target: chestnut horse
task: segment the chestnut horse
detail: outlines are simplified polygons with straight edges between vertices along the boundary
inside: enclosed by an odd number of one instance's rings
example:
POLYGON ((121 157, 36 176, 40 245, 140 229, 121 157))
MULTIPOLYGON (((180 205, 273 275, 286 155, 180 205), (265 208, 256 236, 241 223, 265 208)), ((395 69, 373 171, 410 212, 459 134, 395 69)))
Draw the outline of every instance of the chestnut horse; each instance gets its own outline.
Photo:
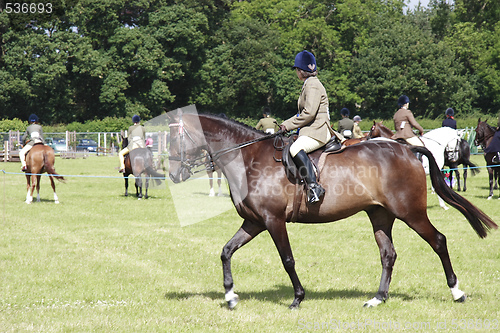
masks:
POLYGON ((441 260, 448 285, 455 301, 465 301, 465 293, 458 288, 458 280, 452 268, 445 237, 430 222, 427 213, 427 196, 426 175, 414 152, 423 153, 431 163, 431 180, 439 195, 463 214, 480 237, 486 237, 488 229, 498 227, 487 215, 447 186, 431 153, 424 147, 411 147, 392 141, 370 140, 321 157, 319 150, 309 155, 324 162, 318 182, 327 190, 323 198, 315 205, 306 204, 306 196, 300 194, 301 200, 295 203, 297 188, 302 192, 303 186, 290 181, 282 164, 274 159, 275 149, 272 138, 278 134, 267 135, 250 127, 226 118, 211 115, 177 114, 173 111, 168 114, 170 123, 170 177, 175 184, 189 178, 192 173, 191 167, 199 165, 198 160, 204 157, 202 150, 208 151, 214 163, 222 170, 228 181, 232 200, 238 213, 244 220, 242 226, 223 248, 221 256, 226 300, 230 309, 234 308, 239 300, 234 288, 231 267, 231 258, 235 251, 246 244, 263 231, 267 230, 275 243, 284 267, 290 278, 294 289, 294 299, 289 308, 297 308, 306 295, 295 270, 295 263, 287 232, 286 223, 292 221, 300 223, 326 223, 346 218, 360 211, 366 212, 372 224, 376 242, 379 247, 383 271, 378 292, 364 306, 376 306, 387 299, 396 253, 392 239, 392 228, 396 218, 401 219, 430 245, 441 260), (296 204, 300 205, 295 213, 296 204))
MULTIPOLYGON (((460 181, 460 173, 458 169, 458 165, 462 164, 464 171, 463 191, 466 192, 467 168, 471 168, 471 171, 473 175, 479 172, 476 165, 470 161, 470 145, 464 139, 460 139, 458 143, 458 159, 451 161, 445 149, 443 166, 447 166, 451 168, 450 175, 450 187, 452 187, 452 174, 454 170, 457 178, 457 190, 460 191, 461 190, 460 181)), ((394 133, 381 122, 376 123, 375 121, 368 135, 369 138, 374 138, 378 137, 391 138, 394 133)))
MULTIPOLYGON (((488 147, 493 139, 496 130, 486 122, 482 122, 480 118, 478 120, 478 125, 475 130, 476 134, 475 140, 475 144, 482 147, 484 151, 488 147)), ((489 193, 488 200, 493 197, 493 190, 496 184, 496 180, 497 180, 499 176, 499 172, 500 162, 494 161, 493 157, 494 158, 496 154, 495 152, 491 152, 483 154, 485 159, 489 176, 489 193)))
MULTIPOLYGON (((149 180, 153 177, 157 185, 161 184, 161 180, 165 178, 165 175, 156 171, 153 166, 153 156, 151 150, 148 148, 137 148, 130 151, 125 157, 125 170, 123 174, 125 181, 125 196, 128 196, 128 176, 132 174, 135 178, 136 196, 139 200, 143 198, 143 186, 142 176, 145 175, 145 193, 144 198, 147 199, 148 195, 149 180)), ((128 145, 128 139, 122 137, 122 146, 125 147, 128 145)))
POLYGON ((41 175, 46 172, 50 175, 49 176, 54 195, 54 201, 57 205, 59 202, 55 187, 54 177, 61 182, 65 181, 64 177, 57 174, 54 167, 55 159, 54 150, 49 146, 47 146, 42 143, 38 143, 33 146, 26 155, 26 164, 27 168, 26 172, 27 190, 26 203, 31 204, 33 200, 33 195, 35 187, 37 191, 37 202, 40 202, 40 185, 41 175))

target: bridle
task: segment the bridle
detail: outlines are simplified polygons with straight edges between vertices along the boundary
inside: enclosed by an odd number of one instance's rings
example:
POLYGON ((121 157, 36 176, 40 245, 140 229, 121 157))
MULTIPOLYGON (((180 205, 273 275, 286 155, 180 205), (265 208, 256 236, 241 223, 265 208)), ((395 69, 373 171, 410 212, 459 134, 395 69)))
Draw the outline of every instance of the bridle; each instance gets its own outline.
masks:
POLYGON ((184 168, 192 175, 196 173, 205 171, 214 172, 215 170, 215 162, 224 155, 265 140, 279 136, 283 136, 284 132, 280 131, 255 139, 244 142, 231 147, 221 149, 212 153, 207 148, 209 147, 201 147, 208 153, 204 155, 190 159, 186 157, 185 146, 186 136, 193 144, 197 145, 192 136, 184 125, 181 114, 178 123, 170 123, 168 127, 178 127, 180 143, 180 156, 169 156, 169 160, 175 161, 179 161, 181 165, 179 172, 184 168), (201 166, 206 166, 202 169, 193 171, 191 170, 201 166), (209 161, 204 161, 208 155, 209 161))

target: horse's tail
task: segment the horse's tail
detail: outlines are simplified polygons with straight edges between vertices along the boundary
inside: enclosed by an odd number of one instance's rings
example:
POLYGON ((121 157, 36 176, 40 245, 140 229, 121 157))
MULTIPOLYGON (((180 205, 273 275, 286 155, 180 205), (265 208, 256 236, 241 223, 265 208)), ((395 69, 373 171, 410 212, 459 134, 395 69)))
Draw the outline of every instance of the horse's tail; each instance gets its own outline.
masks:
POLYGON ((65 182, 65 178, 62 176, 56 173, 54 166, 50 161, 49 158, 47 151, 44 151, 43 155, 43 159, 44 167, 48 174, 49 174, 54 177, 59 181, 61 182, 65 182))
POLYGON ((153 168, 151 166, 147 166, 146 168, 146 172, 151 176, 155 178, 154 180, 155 180, 156 185, 160 185, 161 184, 161 180, 164 180, 165 178, 165 174, 162 174, 158 172, 153 168))
POLYGON ((464 159, 463 165, 471 170, 473 176, 480 172, 480 171, 476 165, 468 159, 464 159))
POLYGON ((409 147, 412 152, 418 152, 427 157, 429 161, 431 182, 437 194, 449 204, 461 212, 468 220, 472 227, 481 238, 487 237, 487 231, 498 228, 497 224, 492 219, 466 199, 454 191, 447 185, 435 160, 431 152, 427 148, 415 146, 409 147))

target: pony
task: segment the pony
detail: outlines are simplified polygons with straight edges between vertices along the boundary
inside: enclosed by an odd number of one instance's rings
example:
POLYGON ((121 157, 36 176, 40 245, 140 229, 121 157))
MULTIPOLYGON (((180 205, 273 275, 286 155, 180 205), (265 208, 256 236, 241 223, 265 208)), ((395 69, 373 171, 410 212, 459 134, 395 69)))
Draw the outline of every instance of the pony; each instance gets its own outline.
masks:
MULTIPOLYGON (((475 130, 476 134, 475 140, 475 144, 482 147, 484 151, 491 143, 495 134, 496 130, 485 121, 483 123, 479 117, 478 124, 475 130)), ((499 170, 500 162, 493 160, 497 153, 491 152, 489 153, 484 153, 484 158, 486 162, 489 178, 489 195, 487 199, 490 200, 493 196, 493 191, 496 187, 496 181, 499 176, 499 170)))
MULTIPOLYGON (((165 174, 158 173, 153 167, 153 156, 151 150, 148 148, 137 148, 130 151, 125 157, 125 170, 123 174, 125 182, 125 196, 128 196, 128 177, 132 174, 135 178, 136 196, 139 200, 143 198, 142 183, 142 177, 144 174, 145 180, 145 193, 144 198, 148 199, 148 190, 150 177, 154 177, 155 184, 158 185, 161 183, 161 179, 165 179, 165 174)), ((128 145, 128 139, 122 137, 122 146, 124 147, 128 145)))
POLYGON ((241 227, 222 249, 221 255, 225 296, 229 309, 233 309, 240 299, 234 291, 234 283, 231 270, 231 258, 236 251, 262 232, 267 231, 273 240, 293 286, 294 298, 289 308, 298 308, 306 294, 295 269, 295 263, 286 228, 287 222, 308 223, 326 223, 346 218, 360 211, 365 211, 371 221, 376 242, 380 250, 382 273, 379 289, 375 296, 364 304, 368 307, 377 306, 387 299, 396 253, 392 239, 392 228, 396 217, 403 221, 426 241, 440 258, 453 299, 460 302, 466 299, 465 293, 459 289, 457 277, 452 268, 445 237, 430 223, 427 213, 426 174, 414 153, 419 152, 430 160, 430 176, 438 194, 465 216, 480 238, 486 237, 488 229, 497 228, 495 222, 479 209, 447 186, 431 153, 425 147, 411 147, 387 140, 370 140, 327 155, 318 150, 308 155, 313 159, 322 162, 317 164, 320 172, 319 182, 327 190, 319 203, 310 206, 303 194, 304 185, 290 180, 281 162, 274 158, 275 150, 274 138, 281 133, 267 135, 250 127, 226 118, 210 115, 186 114, 173 112, 168 113, 171 139, 169 151, 169 176, 175 184, 190 178, 193 166, 199 165, 198 160, 204 157, 202 150, 207 150, 212 160, 223 172, 228 181, 231 198, 238 214, 243 220, 241 227))
POLYGON ((35 187, 37 191, 37 202, 40 202, 40 185, 41 175, 46 172, 49 176, 54 196, 54 203, 59 204, 58 197, 56 193, 54 178, 61 182, 65 182, 64 177, 57 174, 54 167, 55 161, 55 157, 54 150, 49 146, 47 146, 42 143, 37 143, 31 148, 26 156, 26 162, 27 168, 26 172, 27 188, 26 203, 31 204, 33 200, 33 195, 35 187))

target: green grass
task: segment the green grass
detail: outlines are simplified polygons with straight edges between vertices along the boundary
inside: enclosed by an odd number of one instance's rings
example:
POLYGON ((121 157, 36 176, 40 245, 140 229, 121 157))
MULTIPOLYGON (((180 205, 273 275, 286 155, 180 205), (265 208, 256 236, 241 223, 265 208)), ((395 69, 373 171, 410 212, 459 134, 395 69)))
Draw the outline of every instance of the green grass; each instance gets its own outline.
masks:
MULTIPOLYGON (((428 193, 429 215, 434 225, 447 236, 450 255, 462 290, 468 294, 467 302, 456 305, 452 300, 439 259, 420 237, 399 220, 395 224, 394 241, 398 254, 388 301, 376 308, 366 309, 361 306, 377 292, 381 271, 379 255, 366 214, 360 213, 345 220, 323 225, 288 224, 288 228, 298 274, 307 293, 298 312, 287 309, 293 298, 293 290, 272 241, 266 232, 235 253, 233 260, 235 288, 241 300, 235 311, 229 311, 225 306, 220 257, 221 249, 241 225, 241 220, 233 209, 199 223, 181 227, 168 187, 150 190, 151 199, 138 201, 134 196, 124 197, 123 181, 115 168, 119 164, 116 157, 92 157, 84 160, 56 160, 56 169, 61 175, 106 176, 111 178, 68 177, 66 184, 57 183, 60 205, 54 205, 48 178, 42 178, 40 203, 25 204, 25 179, 23 175, 0 174, 2 236, 0 240, 0 332, 299 332, 323 328, 333 329, 336 323, 370 331, 394 331, 394 325, 413 325, 412 330, 444 332, 479 326, 487 321, 500 320, 500 233, 494 230, 484 241, 478 238, 463 216, 453 208, 445 212, 439 208, 436 196, 428 193)), ((487 172, 484 168, 477 177, 469 177, 468 191, 463 195, 489 214, 496 222, 500 222, 500 211, 497 190, 493 200, 485 200, 488 194, 487 172)), ((19 163, 1 163, 1 168, 14 173, 20 169, 19 163)), ((208 183, 199 180, 199 195, 208 194, 208 183)), ((230 198, 209 198, 215 200, 213 206, 225 205, 230 198)), ((484 166, 482 156, 474 156, 472 161, 484 166)))

